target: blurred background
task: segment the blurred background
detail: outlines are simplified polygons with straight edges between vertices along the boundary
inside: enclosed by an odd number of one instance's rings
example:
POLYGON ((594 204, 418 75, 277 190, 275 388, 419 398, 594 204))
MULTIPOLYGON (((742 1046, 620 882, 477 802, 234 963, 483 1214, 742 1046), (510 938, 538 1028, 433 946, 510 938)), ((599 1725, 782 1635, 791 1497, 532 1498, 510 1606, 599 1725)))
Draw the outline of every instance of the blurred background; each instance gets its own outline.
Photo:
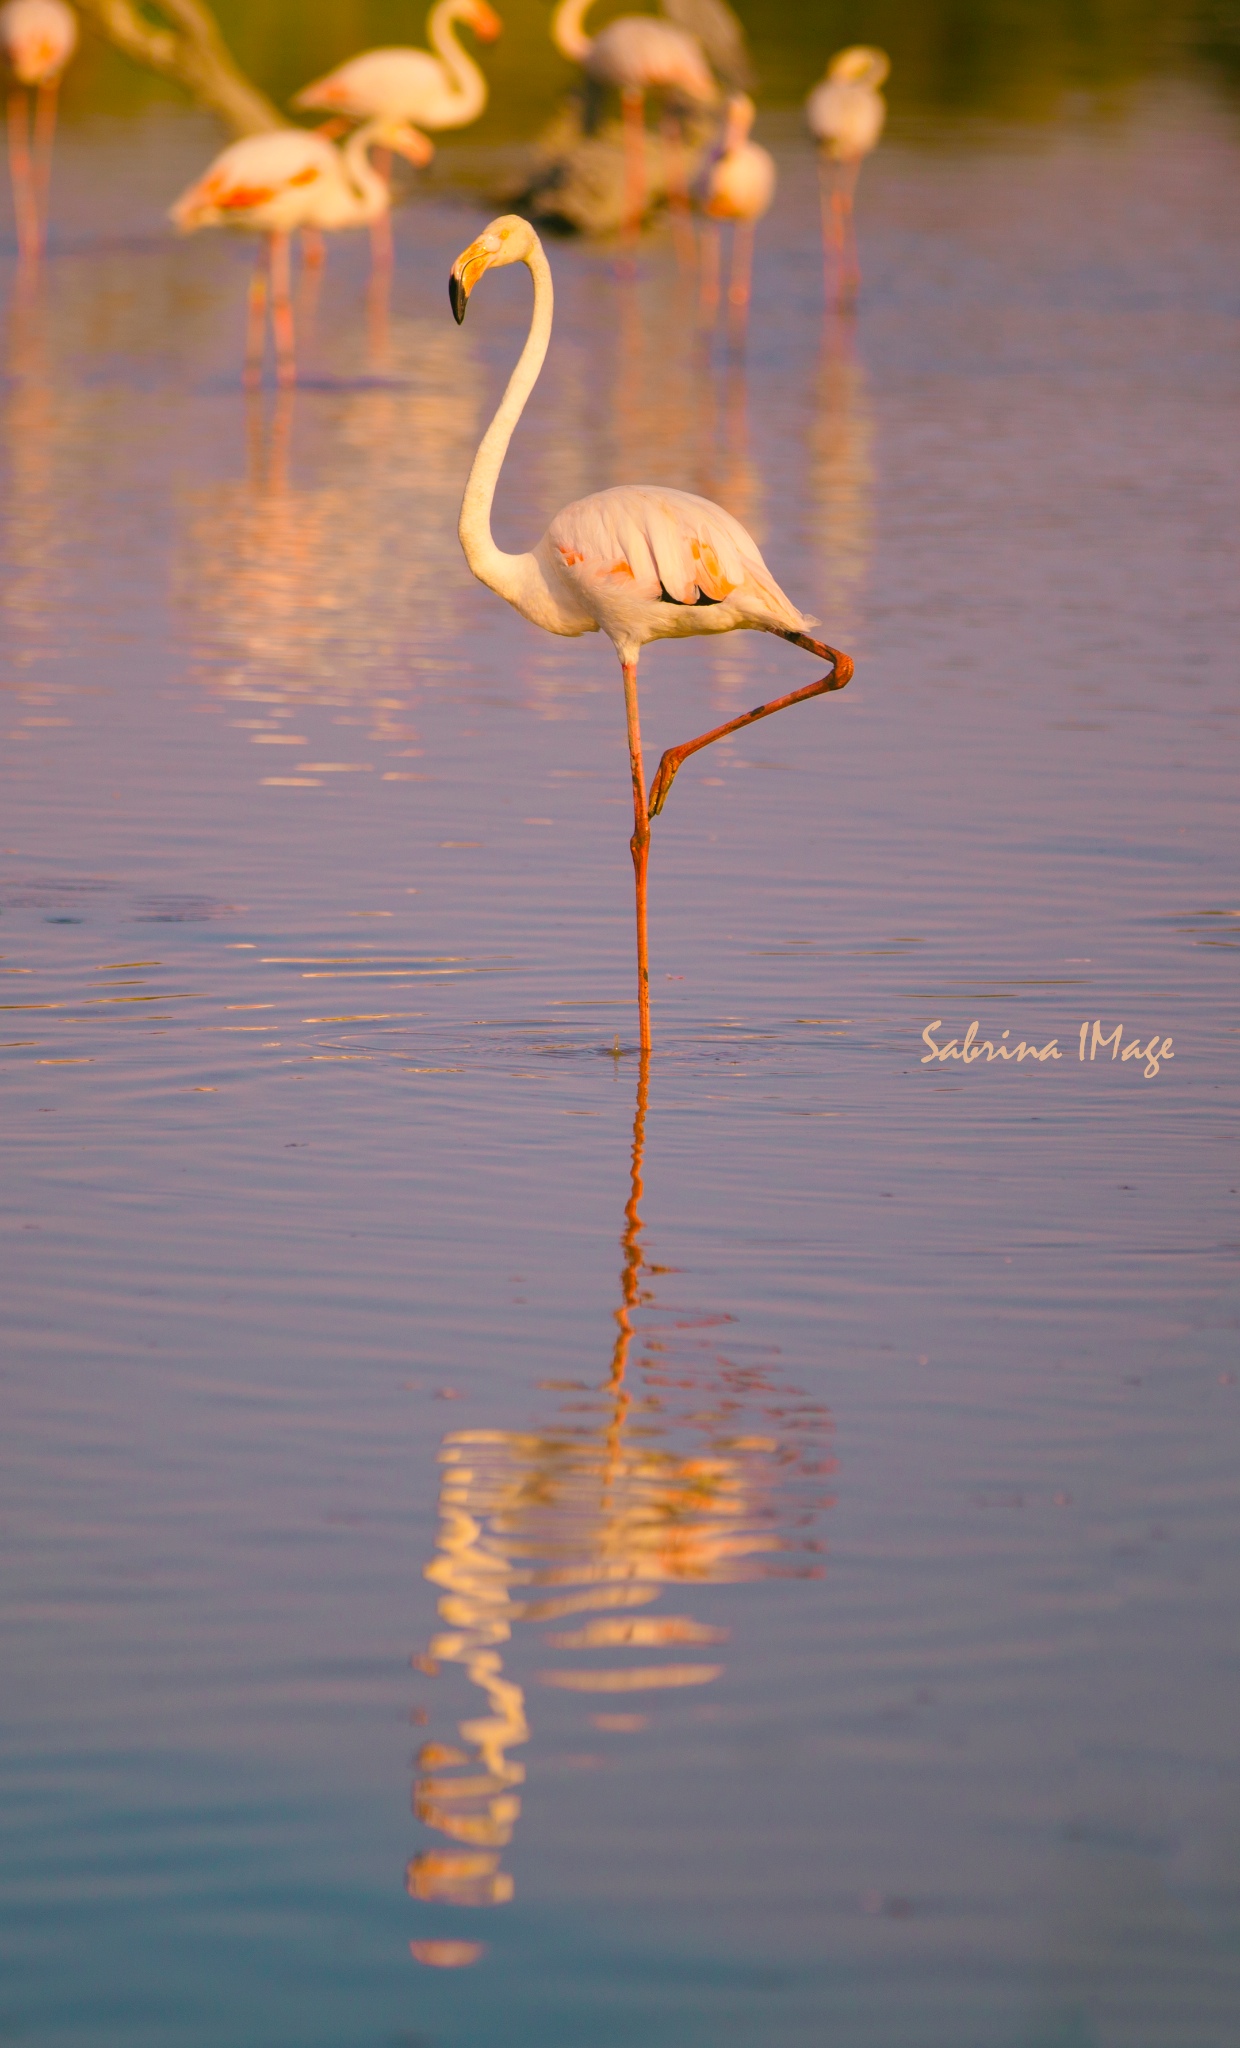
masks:
MULTIPOLYGON (((1053 117, 1068 94, 1089 94, 1101 111, 1118 109, 1128 89, 1152 73, 1205 65, 1233 82, 1240 80, 1240 9, 1233 0, 812 0, 737 0, 757 65, 761 104, 797 102, 821 74, 826 53, 851 42, 878 43, 894 60, 888 94, 893 133, 925 111, 1035 121, 1053 117)), ((386 43, 422 42, 424 8, 407 0, 220 0, 215 11, 240 65, 282 105, 300 85, 360 50, 386 43)), ((484 60, 492 88, 489 107, 464 144, 525 140, 548 118, 575 74, 549 44, 549 0, 511 0, 503 9, 505 33, 484 60)), ((91 35, 66 80, 66 109, 124 112, 173 95, 173 89, 135 69, 91 35)), ((591 32, 614 16, 633 11, 626 0, 601 0, 588 19, 591 32)), ((443 151, 463 146, 444 135, 443 151)))

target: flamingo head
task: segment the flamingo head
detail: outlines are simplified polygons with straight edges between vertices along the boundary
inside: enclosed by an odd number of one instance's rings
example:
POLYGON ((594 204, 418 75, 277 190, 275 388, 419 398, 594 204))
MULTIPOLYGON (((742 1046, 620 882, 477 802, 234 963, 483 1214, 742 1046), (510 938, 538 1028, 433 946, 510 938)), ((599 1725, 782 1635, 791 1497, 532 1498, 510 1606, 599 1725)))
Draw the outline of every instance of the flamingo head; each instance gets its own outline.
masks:
POLYGON ((854 45, 837 52, 828 65, 826 76, 833 81, 864 85, 873 90, 880 88, 889 76, 891 66, 889 58, 885 52, 873 46, 854 45))
POLYGON ((376 142, 397 154, 416 167, 422 168, 429 164, 434 155, 434 147, 427 136, 407 122, 394 122, 382 126, 376 136, 376 142))
POLYGON ((539 241, 529 222, 514 214, 497 217, 458 257, 451 271, 449 285, 450 302, 457 324, 463 322, 470 295, 479 278, 486 270, 528 260, 539 241))
POLYGON ((503 25, 501 18, 487 0, 463 0, 459 17, 473 32, 481 42, 492 43, 501 34, 503 25))

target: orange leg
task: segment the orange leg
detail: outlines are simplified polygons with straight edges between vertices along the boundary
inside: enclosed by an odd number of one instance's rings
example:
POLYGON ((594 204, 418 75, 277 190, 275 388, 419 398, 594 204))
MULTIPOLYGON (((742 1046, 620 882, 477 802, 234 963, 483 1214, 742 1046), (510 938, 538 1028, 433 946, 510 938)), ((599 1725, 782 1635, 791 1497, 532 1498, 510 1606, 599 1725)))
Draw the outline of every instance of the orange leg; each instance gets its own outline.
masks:
POLYGON ((854 305, 861 282, 854 223, 854 197, 860 165, 857 159, 841 165, 836 200, 839 222, 838 237, 841 303, 846 306, 854 305))
POLYGON ((245 366, 243 380, 246 388, 256 388, 261 381, 265 336, 270 248, 265 240, 260 246, 248 293, 245 366))
POLYGON ((626 88, 621 95, 625 148, 625 196, 623 226, 628 236, 635 237, 639 231, 646 203, 644 92, 639 88, 626 88))
POLYGON ((294 321, 290 290, 290 244, 288 233, 278 232, 270 235, 271 313, 277 360, 277 378, 280 385, 292 385, 296 380, 294 321))
POLYGON ((744 337, 750 300, 755 232, 753 221, 741 220, 734 225, 731 273, 728 296, 733 331, 738 341, 744 337))
POLYGON ((847 655, 806 635, 787 632, 780 636, 832 663, 831 673, 815 683, 760 706, 690 741, 668 750, 663 754, 650 792, 649 816, 657 816, 665 803, 678 770, 689 757, 706 746, 794 704, 844 688, 853 674, 853 662, 847 655))
POLYGON ((718 222, 712 219, 703 221, 701 233, 699 310, 702 327, 713 329, 717 317, 720 287, 720 246, 721 232, 718 222))
POLYGON ((30 150, 28 112, 26 94, 23 88, 16 86, 9 93, 7 107, 7 131, 9 163, 19 254, 23 262, 36 260, 40 247, 40 238, 36 189, 30 150))
POLYGON ((679 116, 666 110, 661 122, 665 165, 665 181, 675 249, 680 270, 684 273, 692 272, 695 255, 688 186, 686 177, 683 129, 679 116))
POLYGON ((637 663, 623 663, 627 725, 634 807, 634 832, 630 843, 635 879, 638 968, 638 990, 640 1045, 644 1055, 651 1047, 647 918, 647 875, 650 829, 644 778, 637 689, 637 663))
POLYGON ((35 202, 39 219, 41 240, 45 241, 47 224, 52 157, 57 117, 59 81, 55 79, 39 86, 36 93, 33 132, 35 202))
MULTIPOLYGON (((370 231, 373 271, 389 273, 393 265, 393 238, 389 206, 371 222, 370 231)), ((374 151, 372 160, 374 168, 390 191, 391 175, 391 152, 387 149, 374 151)))

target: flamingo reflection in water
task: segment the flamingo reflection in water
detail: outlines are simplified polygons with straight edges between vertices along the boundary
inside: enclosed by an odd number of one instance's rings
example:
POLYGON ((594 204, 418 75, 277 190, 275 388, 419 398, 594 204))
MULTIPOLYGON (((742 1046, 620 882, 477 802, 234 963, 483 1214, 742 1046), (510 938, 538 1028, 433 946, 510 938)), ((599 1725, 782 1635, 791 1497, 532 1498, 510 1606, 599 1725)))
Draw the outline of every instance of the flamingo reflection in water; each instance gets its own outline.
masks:
MULTIPOLYGON (((501 1906, 513 1897, 514 1880, 502 1863, 521 1814, 525 1765, 513 1753, 532 1739, 526 1685, 506 1668, 505 1659, 521 1660, 520 1628, 539 1628, 556 1661, 532 1674, 535 1684, 591 1700, 593 1725, 603 1733, 640 1734, 661 1697, 710 1686, 724 1674, 719 1652, 731 1631, 683 1612, 650 1612, 667 1592, 775 1579, 822 1577, 818 1514, 833 1503, 820 1490, 831 1471, 829 1410, 776 1379, 770 1368, 717 1350, 725 1316, 657 1309, 640 1234, 650 1063, 643 1056, 639 1070, 614 1345, 603 1381, 546 1382, 565 1395, 551 1417, 526 1430, 457 1429, 443 1439, 439 1531, 426 1578, 439 1589, 440 1629, 415 1665, 435 1676, 456 1668, 481 1697, 482 1712, 461 1718, 453 1741, 429 1740, 420 1749, 413 1801, 416 1817, 446 1842, 416 1854, 407 1869, 407 1891, 431 1908, 501 1906)), ((480 1945, 431 1939, 411 1944, 417 1960, 436 1965, 472 1960, 480 1945)))
POLYGON ((528 336, 501 403, 476 453, 462 501, 458 532, 473 574, 532 622, 555 634, 572 637, 602 629, 613 642, 623 672, 634 816, 631 850, 635 875, 640 1040, 643 1052, 650 1048, 647 883, 650 820, 661 811, 681 764, 699 750, 794 703, 844 687, 854 670, 849 656, 808 636, 813 620, 793 605, 774 579, 748 531, 722 507, 680 490, 629 484, 594 494, 560 510, 534 551, 511 556, 496 547, 489 515, 505 453, 546 357, 553 321, 553 285, 545 252, 530 223, 512 215, 498 217, 457 259, 450 276, 450 297, 456 320, 463 321, 470 294, 484 271, 520 262, 530 268, 535 300, 528 336), (641 647, 656 639, 729 632, 742 627, 777 634, 832 664, 826 676, 664 752, 647 797, 636 683, 641 647))

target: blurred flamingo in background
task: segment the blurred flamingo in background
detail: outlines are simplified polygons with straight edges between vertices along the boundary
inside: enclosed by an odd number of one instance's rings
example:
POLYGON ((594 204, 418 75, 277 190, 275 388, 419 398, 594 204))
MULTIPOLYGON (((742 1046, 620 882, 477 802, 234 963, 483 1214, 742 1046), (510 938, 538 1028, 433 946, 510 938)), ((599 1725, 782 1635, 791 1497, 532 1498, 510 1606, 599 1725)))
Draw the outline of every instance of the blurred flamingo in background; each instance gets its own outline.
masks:
POLYGON ((708 161, 698 183, 697 198, 707 223, 703 230, 703 252, 701 272, 701 303, 704 318, 713 323, 718 303, 720 267, 720 222, 734 222, 731 275, 727 297, 738 327, 743 325, 750 298, 755 223, 770 209, 777 182, 776 164, 769 152, 749 138, 755 115, 754 101, 745 93, 736 93, 728 101, 721 147, 708 161))
MULTIPOLYGON (((593 39, 585 34, 583 20, 594 0, 561 0, 550 28, 557 49, 571 61, 579 64, 592 84, 619 90, 625 129, 626 180, 625 227, 635 232, 646 206, 647 186, 645 155, 645 95, 654 90, 701 108, 717 105, 720 93, 698 38, 672 23, 650 15, 629 15, 610 21, 593 39)), ((683 185, 669 175, 669 195, 684 208, 683 185)))
MULTIPOLYGON (((392 120, 432 131, 462 127, 478 119, 487 105, 488 85, 482 70, 454 36, 455 23, 466 24, 483 43, 493 42, 502 32, 502 20, 486 0, 439 0, 427 16, 426 37, 437 54, 411 47, 381 48, 359 54, 300 91, 292 103, 301 110, 324 111, 345 121, 392 120)), ((383 267, 391 262, 390 219, 386 210, 372 223, 372 245, 376 266, 383 267)))
POLYGON ((12 75, 7 107, 9 163, 20 255, 25 259, 37 257, 45 238, 47 200, 60 78, 77 45, 78 31, 74 10, 62 0, 10 0, 0 10, 0 47, 12 75), (33 99, 33 116, 27 104, 33 99))
POLYGON ((388 185, 368 161, 371 148, 391 148, 417 165, 424 165, 433 153, 429 141, 406 123, 376 118, 355 131, 341 149, 321 135, 291 128, 244 138, 223 151, 170 210, 170 218, 184 234, 213 225, 264 235, 265 240, 250 288, 245 377, 248 386, 260 382, 269 289, 279 383, 292 384, 296 377, 290 284, 289 235, 298 229, 335 230, 368 224, 386 211, 391 201, 388 185))
POLYGON ((602 629, 611 640, 622 665, 635 822, 630 846, 635 872, 640 1037, 643 1053, 650 1045, 647 921, 647 868, 651 817, 660 813, 682 762, 698 750, 795 702, 844 687, 853 672, 849 657, 807 636, 812 621, 792 604, 771 576, 754 541, 739 521, 711 501, 672 488, 632 485, 605 490, 562 508, 532 552, 510 555, 497 548, 490 527, 491 506, 508 445, 545 360, 553 322, 553 285, 545 252, 531 225, 515 215, 497 218, 457 259, 450 276, 450 297, 456 320, 463 320, 471 291, 486 269, 524 262, 532 273, 535 300, 527 339, 496 414, 481 441, 465 488, 458 529, 466 559, 474 575, 531 622, 552 633, 573 637, 602 629), (741 627, 772 632, 832 663, 828 676, 664 752, 647 800, 640 734, 637 669, 641 647, 656 639, 728 632, 741 627))
POLYGON ((859 45, 843 49, 830 60, 824 80, 810 92, 806 104, 807 123, 819 144, 824 251, 828 298, 832 293, 832 270, 837 304, 849 305, 855 298, 860 279, 853 219, 853 201, 861 162, 879 140, 886 118, 886 104, 879 89, 890 74, 890 60, 881 49, 859 45))

